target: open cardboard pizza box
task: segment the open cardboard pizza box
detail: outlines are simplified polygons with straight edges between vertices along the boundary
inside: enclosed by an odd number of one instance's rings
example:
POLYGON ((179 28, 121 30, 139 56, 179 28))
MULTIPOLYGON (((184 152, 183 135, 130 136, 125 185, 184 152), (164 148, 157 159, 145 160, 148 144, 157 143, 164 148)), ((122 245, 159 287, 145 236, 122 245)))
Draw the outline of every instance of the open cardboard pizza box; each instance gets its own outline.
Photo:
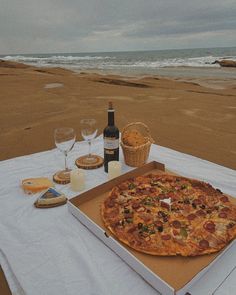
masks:
MULTIPOLYGON (((221 251, 213 254, 194 257, 183 257, 179 256, 173 257, 167 257, 155 256, 139 252, 134 250, 117 240, 104 225, 100 215, 100 205, 114 186, 131 177, 135 177, 139 175, 143 175, 151 172, 162 173, 166 170, 163 164, 154 161, 96 187, 78 196, 71 199, 68 203, 69 211, 108 246, 160 293, 167 295, 184 295, 190 288, 218 259, 222 259, 223 254, 236 242, 236 239, 221 251)), ((236 201, 233 197, 234 202, 236 201)))

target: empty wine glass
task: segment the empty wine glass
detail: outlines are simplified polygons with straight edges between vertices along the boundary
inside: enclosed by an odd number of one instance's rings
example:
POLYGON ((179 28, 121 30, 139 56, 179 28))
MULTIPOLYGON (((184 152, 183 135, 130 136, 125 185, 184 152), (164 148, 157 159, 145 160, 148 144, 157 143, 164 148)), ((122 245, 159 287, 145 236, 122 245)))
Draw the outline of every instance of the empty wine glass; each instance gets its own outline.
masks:
POLYGON ((95 119, 83 119, 80 121, 81 127, 81 133, 83 138, 88 142, 89 146, 89 152, 84 159, 83 162, 89 164, 94 163, 97 161, 96 156, 91 154, 91 141, 96 137, 98 129, 97 128, 97 123, 95 119))
POLYGON ((67 156, 68 154, 72 149, 75 143, 76 137, 76 136, 75 132, 73 128, 65 127, 61 128, 58 128, 54 130, 54 137, 55 143, 58 149, 63 153, 64 153, 65 159, 64 163, 65 169, 61 171, 58 172, 60 177, 61 178, 67 180, 70 178, 70 173, 71 169, 68 169, 67 164, 67 156))

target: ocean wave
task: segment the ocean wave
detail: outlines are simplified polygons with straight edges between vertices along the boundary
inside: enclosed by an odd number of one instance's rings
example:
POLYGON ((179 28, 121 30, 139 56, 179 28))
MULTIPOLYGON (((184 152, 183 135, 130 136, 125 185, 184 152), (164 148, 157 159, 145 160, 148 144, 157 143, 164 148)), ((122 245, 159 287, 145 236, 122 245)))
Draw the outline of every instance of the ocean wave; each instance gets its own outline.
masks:
POLYGON ((12 56, 8 55, 10 56, 5 56, 1 59, 6 60, 20 62, 29 62, 36 63, 40 62, 53 63, 69 63, 78 61, 91 60, 103 60, 112 59, 111 57, 107 56, 88 56, 90 55, 82 56, 71 56, 73 55, 67 56, 60 55, 46 56, 26 56, 22 55, 12 56))
POLYGON ((165 59, 153 61, 138 61, 132 64, 127 65, 127 64, 120 65, 124 67, 128 66, 135 67, 154 68, 175 67, 219 67, 219 65, 213 63, 217 60, 223 59, 221 57, 207 56, 204 57, 200 57, 184 58, 177 58, 165 59))
POLYGON ((169 67, 221 67, 217 64, 213 64, 216 60, 227 59, 236 60, 236 56, 215 56, 211 55, 196 57, 192 56, 188 57, 165 57, 144 55, 134 54, 133 56, 122 54, 118 54, 113 53, 110 55, 100 54, 91 55, 89 54, 67 55, 9 55, 2 58, 4 60, 15 61, 37 66, 57 66, 76 70, 97 69, 107 70, 128 69, 133 69, 150 70, 169 67))

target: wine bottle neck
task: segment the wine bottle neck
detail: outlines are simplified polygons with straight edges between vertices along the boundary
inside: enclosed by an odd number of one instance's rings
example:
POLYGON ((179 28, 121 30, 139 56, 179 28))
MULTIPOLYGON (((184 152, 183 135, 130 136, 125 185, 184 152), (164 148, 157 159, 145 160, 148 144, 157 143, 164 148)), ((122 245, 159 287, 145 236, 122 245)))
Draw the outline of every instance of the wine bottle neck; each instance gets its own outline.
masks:
POLYGON ((114 126, 114 110, 108 110, 108 126, 114 126))

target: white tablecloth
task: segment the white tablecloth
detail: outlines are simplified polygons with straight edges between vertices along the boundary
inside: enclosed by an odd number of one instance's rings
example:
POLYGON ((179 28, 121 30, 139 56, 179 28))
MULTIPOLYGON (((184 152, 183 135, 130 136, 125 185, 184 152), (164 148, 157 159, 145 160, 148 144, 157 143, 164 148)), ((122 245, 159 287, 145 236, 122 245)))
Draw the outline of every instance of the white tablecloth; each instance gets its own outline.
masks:
MULTIPOLYGON (((51 178, 54 172, 63 168, 63 156, 57 149, 16 158, 0 162, 0 262, 12 291, 13 295, 24 294, 34 295, 79 294, 113 295, 124 294, 159 294, 155 290, 98 239, 74 217, 69 213, 66 205, 49 209, 36 209, 33 204, 38 195, 28 196, 21 190, 20 183, 23 178, 45 176, 51 178)), ((199 178, 210 183, 225 192, 232 195, 236 195, 236 171, 181 153, 160 146, 152 145, 149 161, 156 160, 165 164, 167 168, 186 176, 199 178)), ((223 264, 216 263, 212 269, 194 285, 190 291, 192 295, 206 295, 210 294, 221 295, 230 295, 235 294, 236 286, 236 248, 234 245, 225 255, 223 264)), ((107 181, 107 175, 102 168, 86 172, 86 190, 107 181)), ((78 142, 69 156, 69 165, 74 168, 74 160, 79 156, 83 155, 87 150, 86 142, 78 142)), ((94 142, 93 149, 98 154, 102 155, 103 151, 102 137, 98 137, 94 142)), ((65 193, 69 198, 77 195, 69 190, 69 185, 65 186, 56 185, 58 189, 65 193)), ((122 156, 123 172, 132 169, 124 165, 122 156)))

